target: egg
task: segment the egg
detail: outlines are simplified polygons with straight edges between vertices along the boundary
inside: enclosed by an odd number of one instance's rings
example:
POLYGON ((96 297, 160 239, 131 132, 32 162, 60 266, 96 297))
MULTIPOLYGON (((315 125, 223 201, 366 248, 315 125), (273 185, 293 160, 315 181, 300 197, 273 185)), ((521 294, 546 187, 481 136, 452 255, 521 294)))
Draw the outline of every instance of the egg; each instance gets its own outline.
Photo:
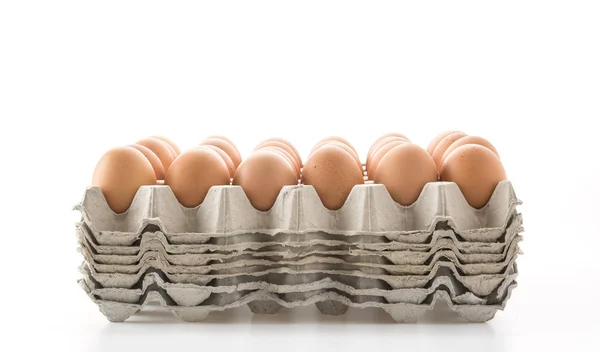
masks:
POLYGON ((366 164, 366 168, 368 172, 371 168, 370 166, 374 155, 378 150, 380 147, 388 143, 395 141, 405 141, 410 143, 410 140, 408 138, 404 137, 392 136, 388 136, 390 137, 386 137, 382 138, 372 146, 370 150, 371 154, 367 156, 366 164))
POLYGON ((422 148, 416 144, 408 143, 404 143, 394 147, 387 152, 380 161, 375 175, 374 182, 378 184, 383 184, 386 188, 393 200, 402 205, 407 206, 413 204, 419 197, 425 185, 430 182, 436 182, 438 179, 438 172, 435 164, 431 156, 422 148))
POLYGON ((464 137, 468 135, 462 132, 456 132, 451 134, 450 134, 443 138, 437 145, 431 155, 439 170, 442 165, 441 161, 444 154, 451 144, 464 137))
POLYGON ((155 136, 151 136, 151 138, 155 138, 163 141, 168 144, 175 153, 175 157, 179 155, 181 152, 180 148, 171 140, 164 136, 156 135, 155 136))
POLYGON ((335 145, 330 144, 326 144, 313 151, 305 163, 302 173, 302 183, 306 185, 312 185, 315 189, 325 207, 331 210, 336 210, 341 208, 344 204, 353 187, 359 184, 364 184, 364 180, 362 172, 356 166, 356 162, 353 156, 345 150, 335 145))
POLYGON ((280 142, 286 144, 292 151, 292 156, 297 160, 300 165, 301 168, 302 166, 302 159, 300 154, 293 144, 287 140, 282 138, 272 137, 273 138, 269 138, 262 142, 273 141, 280 142))
POLYGON ((336 136, 330 136, 321 140, 312 148, 311 153, 327 142, 334 141, 336 141, 344 144, 350 148, 353 152, 357 159, 359 159, 359 157, 358 153, 354 147, 349 141, 342 137, 336 136))
POLYGON ((411 143, 403 139, 391 141, 379 147, 372 157, 370 163, 369 167, 367 170, 368 179, 373 180, 380 162, 387 152, 396 146, 408 143, 411 143))
POLYGON ((169 170, 168 169, 175 158, 173 154, 172 148, 165 142, 161 140, 154 138, 149 137, 138 141, 135 144, 141 145, 151 150, 160 160, 163 166, 165 173, 169 170))
POLYGON ((294 170, 297 177, 297 179, 300 175, 300 169, 297 169, 295 164, 294 159, 287 151, 278 147, 270 146, 266 146, 256 150, 268 150, 274 152, 283 156, 286 161, 294 170))
POLYGON ((128 146, 138 150, 143 153, 148 160, 151 164, 155 172, 156 180, 164 180, 165 174, 164 168, 160 160, 151 150, 141 145, 133 144, 128 146))
POLYGON ((475 144, 483 146, 491 150, 494 154, 499 155, 495 147, 486 139, 482 137, 476 136, 465 136, 452 143, 445 152, 441 159, 442 165, 444 161, 449 154, 460 146, 470 144, 475 144))
POLYGON ((140 150, 126 146, 111 149, 102 156, 97 164, 92 177, 92 185, 100 188, 106 200, 108 205, 115 213, 120 214, 125 212, 129 209, 138 190, 141 186, 154 185, 157 183, 156 175, 151 163, 140 150))
POLYGON ((378 138, 372 143, 367 155, 367 161, 371 158, 374 151, 375 150, 373 150, 382 139, 390 137, 399 137, 411 142, 409 138, 405 135, 401 133, 391 132, 392 133, 387 133, 382 135, 378 138))
POLYGON ((441 180, 456 183, 460 189, 468 203, 474 208, 479 209, 485 206, 491 197, 498 183, 506 179, 506 174, 503 166, 499 158, 489 149, 483 146, 475 144, 467 144, 457 148, 448 155, 443 163, 440 175, 441 180))
POLYGON ((449 130, 440 133, 431 140, 427 148, 427 152, 431 155, 433 155, 433 153, 440 141, 449 135, 455 133, 462 133, 461 131, 455 130, 449 130))
POLYGON ((219 153, 210 148, 199 146, 185 151, 178 156, 167 171, 165 179, 165 184, 169 186, 180 203, 184 206, 190 208, 196 207, 202 203, 211 187, 221 185, 228 185, 230 181, 229 171, 225 162, 219 153))
POLYGON ((267 211, 272 208, 282 188, 288 185, 297 185, 298 177, 295 169, 285 158, 282 154, 273 150, 265 149, 260 149, 255 151, 246 159, 242 162, 236 171, 232 184, 240 186, 244 191, 253 207, 258 210, 263 211, 267 211))
POLYGON ((204 145, 201 147, 205 147, 211 149, 215 151, 219 154, 226 164, 227 167, 231 178, 232 178, 234 174, 236 169, 233 163, 233 162, 227 153, 226 153, 221 149, 215 146, 211 145, 204 145))
POLYGON ((276 140, 265 140, 259 144, 255 147, 254 151, 267 147, 274 147, 279 148, 283 150, 290 156, 293 163, 294 168, 299 175, 302 165, 302 161, 296 153, 298 152, 286 143, 276 140))
POLYGON ((362 163, 361 163, 359 158, 355 151, 347 145, 343 143, 336 140, 328 140, 330 141, 320 142, 312 149, 317 150, 322 146, 326 144, 334 145, 339 147, 343 149, 349 153, 355 160, 358 167, 361 173, 364 173, 362 163))
POLYGON ((237 168, 241 162, 241 156, 238 150, 235 145, 228 140, 223 137, 210 137, 212 138, 207 138, 202 141, 199 145, 212 145, 221 149, 228 154, 234 164, 235 168, 237 168))

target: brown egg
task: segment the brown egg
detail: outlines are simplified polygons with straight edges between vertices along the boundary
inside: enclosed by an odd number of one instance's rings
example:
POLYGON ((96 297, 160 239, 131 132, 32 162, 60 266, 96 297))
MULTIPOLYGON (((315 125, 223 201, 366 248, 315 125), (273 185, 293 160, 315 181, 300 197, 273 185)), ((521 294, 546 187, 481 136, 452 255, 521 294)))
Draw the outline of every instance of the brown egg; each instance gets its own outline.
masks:
POLYGON ((360 160, 359 156, 356 150, 352 144, 349 141, 342 137, 336 136, 330 136, 321 140, 312 148, 311 153, 315 151, 317 149, 325 143, 323 142, 335 141, 343 143, 351 149, 352 149, 353 153, 356 157, 356 158, 360 160))
POLYGON ((409 142, 411 142, 410 139, 403 134, 394 132, 390 132, 392 133, 387 133, 382 135, 378 138, 372 143, 367 155, 367 160, 371 159, 372 155, 374 151, 374 147, 383 139, 389 137, 400 137, 408 141, 409 142))
POLYGON ((347 145, 343 143, 336 140, 331 140, 329 141, 321 142, 312 149, 317 150, 322 146, 326 144, 338 146, 346 151, 354 158, 361 173, 364 173, 362 163, 361 163, 359 158, 355 151, 347 145))
POLYGON ((470 144, 475 144, 483 146, 491 150, 495 154, 499 157, 499 155, 495 147, 486 139, 482 137, 476 136, 466 136, 459 139, 450 145, 446 150, 444 154, 441 159, 441 165, 449 154, 460 146, 470 144))
POLYGON ((172 149, 175 153, 175 157, 179 155, 181 152, 180 148, 171 140, 164 136, 156 135, 155 136, 151 136, 151 138, 155 138, 163 141, 167 143, 172 149))
POLYGON ((255 151, 246 159, 242 162, 236 171, 232 184, 241 186, 253 207, 261 211, 267 211, 272 208, 282 188, 287 185, 297 185, 298 177, 294 168, 282 154, 270 149, 260 149, 255 151))
POLYGON ((276 147, 281 149, 285 151, 292 159, 293 164, 294 168, 299 175, 302 165, 302 161, 296 154, 297 151, 286 143, 275 140, 266 140, 258 144, 254 149, 254 151, 267 147, 276 147))
POLYGON ((399 145, 411 143, 405 140, 401 139, 399 140, 391 141, 380 146, 377 150, 372 156, 370 164, 367 170, 368 179, 373 180, 377 170, 379 164, 384 155, 393 148, 399 145))
POLYGON ((407 206, 413 204, 419 197, 425 185, 430 182, 436 182, 438 179, 438 174, 436 166, 431 156, 422 148, 416 144, 406 143, 394 147, 385 154, 379 163, 375 176, 374 183, 386 185, 385 186, 393 200, 402 205, 407 206))
POLYGON ((273 138, 269 138, 263 142, 270 141, 275 141, 283 143, 287 145, 292 151, 292 155, 298 162, 301 169, 303 162, 302 164, 302 159, 300 154, 293 144, 287 140, 282 138, 272 137, 273 138))
POLYGON ((451 134, 450 134, 445 137, 439 142, 435 148, 433 153, 431 155, 439 170, 442 165, 441 160, 445 152, 450 146, 452 144, 461 138, 468 136, 462 132, 456 132, 451 134))
POLYGON ((190 149, 184 152, 175 160, 167 171, 165 180, 165 184, 169 186, 180 203, 185 207, 192 208, 201 204, 204 200, 210 188, 219 185, 228 185, 230 181, 229 171, 225 162, 218 152, 206 147, 199 146, 190 149))
POLYGON ((325 144, 313 152, 305 163, 302 174, 302 183, 306 185, 312 185, 315 189, 325 207, 331 210, 336 210, 341 208, 344 204, 353 187, 358 184, 364 184, 363 174, 357 169, 355 160, 352 155, 345 150, 335 145, 329 144, 325 144))
POLYGON ((483 146, 472 144, 467 144, 457 148, 447 156, 441 170, 440 177, 442 181, 447 181, 456 183, 470 205, 477 209, 484 207, 488 202, 500 181, 506 180, 506 174, 503 166, 499 158, 489 149, 483 146))
POLYGON ((165 174, 170 166, 174 159, 172 148, 165 142, 161 140, 154 138, 149 137, 138 141, 135 144, 141 145, 151 150, 160 160, 163 166, 165 174))
POLYGON ((159 158, 148 148, 137 144, 133 144, 128 146, 138 150, 143 153, 148 160, 151 164, 155 172, 156 178, 158 180, 164 180, 165 174, 164 168, 159 158))
POLYGON ((288 152, 281 148, 273 146, 266 146, 256 150, 267 150, 275 152, 280 155, 283 156, 286 161, 289 165, 295 172, 298 179, 301 171, 296 168, 295 160, 294 159, 288 152))
POLYGON ((97 186, 101 189, 109 207, 117 214, 124 213, 130 206, 139 188, 146 185, 155 185, 157 181, 154 170, 150 162, 141 151, 130 147, 124 146, 111 149, 103 155, 97 164, 92 179, 92 185, 97 186))
POLYGON ((449 135, 455 133, 462 133, 461 131, 455 130, 449 130, 440 133, 431 140, 427 148, 427 152, 431 155, 433 155, 433 153, 440 141, 449 135))
POLYGON ((227 167, 231 178, 232 178, 235 173, 236 169, 231 159, 227 153, 226 153, 221 149, 215 146, 211 145, 204 145, 201 147, 205 147, 211 149, 215 151, 219 154, 226 164, 227 167))
POLYGON ((367 156, 366 165, 366 169, 369 170, 371 169, 370 165, 372 161, 374 155, 380 147, 388 143, 395 141, 405 141, 411 143, 409 139, 405 137, 391 136, 387 137, 385 137, 381 139, 372 146, 370 150, 371 154, 367 156))
POLYGON ((208 138, 202 141, 199 145, 212 145, 217 147, 221 149, 228 154, 237 170, 237 168, 241 162, 241 157, 239 152, 235 145, 223 137, 211 137, 213 138, 208 138))

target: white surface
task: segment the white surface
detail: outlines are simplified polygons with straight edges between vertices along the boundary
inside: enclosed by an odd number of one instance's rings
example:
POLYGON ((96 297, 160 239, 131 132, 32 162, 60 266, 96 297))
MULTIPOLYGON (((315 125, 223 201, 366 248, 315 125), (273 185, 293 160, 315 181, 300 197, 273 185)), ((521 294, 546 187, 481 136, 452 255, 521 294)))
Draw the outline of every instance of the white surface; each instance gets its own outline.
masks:
POLYGON ((2 122, 0 192, 3 229, 1 298, 4 318, 0 350, 9 351, 36 345, 50 350, 92 351, 214 349, 226 344, 238 350, 305 350, 422 350, 491 351, 600 350, 598 308, 599 263, 595 252, 600 245, 597 215, 600 206, 598 130, 594 123, 600 116, 600 5, 596 1, 414 2, 410 6, 391 2, 214 2, 208 6, 190 2, 152 2, 5 1, 0 4, 0 118, 2 122), (214 315, 202 324, 183 324, 168 316, 147 313, 125 324, 109 324, 77 286, 79 255, 75 250, 74 224, 78 214, 70 211, 90 181, 95 162, 106 149, 159 132, 187 147, 214 133, 227 134, 245 154, 264 137, 279 136, 291 139, 305 155, 319 138, 335 133, 350 139, 364 156, 371 142, 383 132, 400 130, 424 147, 435 134, 450 127, 486 137, 496 145, 523 205, 525 230, 518 286, 506 310, 486 325, 457 324, 443 315, 416 325, 397 325, 378 312, 353 310, 343 317, 320 316, 314 307, 273 316, 251 316, 246 309, 214 315))

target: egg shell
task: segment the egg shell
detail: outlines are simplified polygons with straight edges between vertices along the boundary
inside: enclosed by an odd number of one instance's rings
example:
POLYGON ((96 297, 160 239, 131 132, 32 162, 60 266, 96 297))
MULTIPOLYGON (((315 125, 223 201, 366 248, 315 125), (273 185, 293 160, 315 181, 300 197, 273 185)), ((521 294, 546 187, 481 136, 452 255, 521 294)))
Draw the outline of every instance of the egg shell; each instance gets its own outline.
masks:
POLYGON ((275 141, 280 142, 285 144, 290 148, 291 148, 293 152, 292 155, 298 162, 300 167, 301 168, 303 164, 301 156, 297 149, 294 146, 291 142, 285 139, 276 137, 272 137, 265 140, 265 142, 268 141, 275 141))
POLYGON ((279 148, 283 150, 290 156, 293 163, 294 168, 297 172, 299 174, 302 166, 302 162, 295 153, 295 149, 292 148, 287 144, 283 142, 272 140, 266 140, 257 145, 254 149, 254 151, 267 147, 274 147, 279 148))
POLYGON ((373 155, 368 169, 367 170, 368 179, 373 180, 377 170, 379 164, 381 160, 385 155, 386 153, 396 146, 408 143, 411 143, 407 141, 402 139, 403 140, 398 140, 390 141, 380 146, 377 150, 373 155))
POLYGON ((159 158, 148 148, 137 144, 133 144, 128 146, 138 150, 143 153, 148 160, 151 164, 155 172, 156 180, 164 180, 165 174, 164 168, 159 158))
POLYGON ((335 141, 340 142, 344 144, 353 150, 353 153, 360 161, 358 153, 354 147, 349 141, 342 137, 338 136, 330 136, 325 138, 324 138, 317 143, 315 145, 311 151, 311 153, 318 148, 325 142, 331 141, 335 141))
POLYGON ((366 169, 370 171, 370 165, 372 161, 373 157, 373 156, 381 146, 393 141, 406 141, 410 143, 412 143, 406 137, 390 136, 389 137, 385 137, 381 139, 372 146, 370 150, 371 150, 371 154, 367 156, 366 164, 366 169))
POLYGON ((325 207, 331 210, 336 210, 341 208, 344 204, 353 187, 359 184, 364 184, 363 174, 357 169, 355 160, 352 155, 345 150, 335 145, 329 144, 325 144, 313 152, 305 163, 302 173, 302 183, 308 185, 312 185, 315 189, 325 207))
POLYGON ((213 138, 208 138, 202 141, 199 145, 212 145, 221 149, 228 154, 235 166, 237 170, 237 168, 241 162, 241 156, 238 150, 234 144, 225 139, 221 137, 211 137, 213 138))
POLYGON ((244 191, 250 202, 254 208, 260 211, 267 211, 271 209, 283 187, 287 185, 296 185, 298 181, 298 177, 295 169, 285 158, 283 154, 277 152, 271 149, 260 149, 255 151, 246 159, 242 162, 236 171, 232 184, 240 186, 244 191))
POLYGON ((435 164, 431 156, 424 149, 417 145, 410 143, 406 143, 394 147, 387 152, 380 162, 375 175, 374 182, 385 186, 393 200, 402 205, 407 206, 413 204, 419 197, 424 187, 428 183, 438 181, 438 172, 435 164))
POLYGON ((163 166, 165 173, 169 170, 168 169, 175 158, 173 154, 174 153, 171 147, 165 142, 161 140, 154 138, 149 137, 138 141, 135 144, 141 145, 151 150, 160 160, 163 166))
POLYGON ((227 153, 226 153, 221 149, 215 146, 211 145, 202 145, 202 147, 205 147, 211 149, 215 151, 219 154, 226 164, 227 167, 231 178, 232 178, 235 173, 236 169, 234 164, 233 163, 233 162, 227 153))
POLYGON ((300 170, 296 168, 296 166, 294 162, 294 158, 285 150, 281 148, 273 146, 266 146, 257 150, 257 151, 262 150, 267 150, 272 151, 279 154, 284 157, 284 158, 289 165, 295 172, 298 179, 300 175, 300 170))
POLYGON ((151 138, 155 138, 163 141, 168 144, 175 153, 175 156, 178 156, 180 153, 181 155, 181 150, 177 145, 177 144, 173 142, 173 141, 166 137, 161 135, 153 135, 155 136, 151 136, 151 138))
POLYGON ((372 143, 367 155, 367 159, 370 159, 372 155, 374 147, 383 139, 389 137, 400 137, 405 139, 409 142, 411 142, 409 138, 405 135, 401 133, 394 132, 390 132, 382 135, 379 137, 372 143))
POLYGON ((200 205, 211 187, 219 185, 228 185, 230 181, 229 171, 225 162, 221 156, 215 151, 206 147, 199 146, 185 151, 173 162, 166 174, 165 180, 165 184, 169 186, 180 203, 185 207, 192 208, 200 205))
POLYGON ((443 138, 438 144, 431 155, 439 170, 442 165, 441 161, 443 156, 446 151, 453 143, 467 135, 462 132, 457 132, 450 134, 443 138))
POLYGON ((354 150, 345 144, 336 140, 331 140, 329 141, 321 142, 312 149, 317 150, 324 145, 334 145, 339 147, 345 150, 346 151, 354 158, 361 173, 364 173, 362 164, 358 156, 354 150))
POLYGON ((465 197, 467 201, 473 208, 480 209, 487 204, 499 182, 507 179, 504 168, 499 158, 489 149, 483 146, 474 144, 467 144, 457 148, 448 155, 442 167, 440 175, 441 180, 456 183, 465 197))
POLYGON ((431 155, 433 155, 433 153, 440 141, 449 135, 455 133, 462 133, 462 131, 454 130, 449 130, 440 133, 433 138, 430 142, 427 148, 427 152, 431 155))
POLYGON ((126 212, 130 206, 139 188, 146 185, 155 185, 157 182, 155 172, 150 162, 142 152, 134 148, 126 146, 121 146, 110 150, 103 155, 98 162, 94 171, 91 184, 100 188, 109 206, 115 213, 120 214, 126 212))
POLYGON ((471 144, 475 144, 483 146, 491 150, 495 154, 499 157, 499 155, 495 147, 486 139, 482 137, 478 136, 466 136, 459 139, 450 145, 446 150, 444 154, 441 159, 442 165, 444 161, 450 153, 459 147, 463 145, 471 144))

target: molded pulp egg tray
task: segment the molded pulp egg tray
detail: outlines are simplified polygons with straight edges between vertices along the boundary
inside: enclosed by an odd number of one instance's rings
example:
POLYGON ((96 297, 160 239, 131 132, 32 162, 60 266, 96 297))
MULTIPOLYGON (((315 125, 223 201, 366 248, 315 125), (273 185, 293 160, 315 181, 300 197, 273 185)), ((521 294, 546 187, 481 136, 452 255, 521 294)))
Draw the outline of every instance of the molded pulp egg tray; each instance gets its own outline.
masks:
POLYGON ((498 310, 503 310, 516 284, 517 270, 515 261, 520 252, 518 244, 522 239, 522 217, 516 208, 520 204, 509 181, 500 182, 487 205, 478 210, 469 206, 457 185, 449 182, 427 183, 416 203, 410 206, 402 206, 394 202, 382 184, 355 185, 343 207, 336 211, 326 210, 312 185, 285 186, 270 211, 262 212, 252 207, 240 186, 213 186, 201 205, 192 209, 181 206, 168 186, 141 186, 128 212, 116 215, 108 206, 99 188, 89 187, 81 203, 74 207, 83 215, 76 227, 79 249, 84 259, 79 284, 110 321, 123 321, 143 309, 147 303, 156 302, 185 321, 200 321, 211 312, 246 305, 255 313, 274 313, 284 306, 288 308, 315 304, 323 314, 342 314, 350 307, 380 307, 399 322, 414 322, 441 299, 468 321, 481 322, 491 320, 498 310))

